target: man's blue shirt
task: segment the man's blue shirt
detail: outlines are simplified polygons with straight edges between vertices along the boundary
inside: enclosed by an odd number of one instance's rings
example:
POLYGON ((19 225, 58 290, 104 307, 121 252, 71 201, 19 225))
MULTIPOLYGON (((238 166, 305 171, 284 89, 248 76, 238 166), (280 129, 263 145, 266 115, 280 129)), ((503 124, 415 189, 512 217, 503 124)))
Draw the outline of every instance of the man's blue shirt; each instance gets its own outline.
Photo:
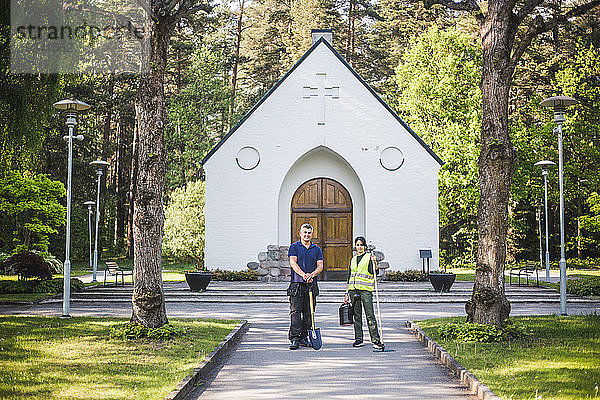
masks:
MULTIPOLYGON (((323 260, 323 256, 322 251, 319 246, 316 245, 311 242, 310 246, 307 248, 299 241, 298 241, 291 244, 288 252, 288 256, 296 256, 299 267, 306 273, 310 273, 317 269, 317 260, 323 260)), ((303 278, 300 276, 292 269, 291 274, 291 282, 304 282, 303 278)))

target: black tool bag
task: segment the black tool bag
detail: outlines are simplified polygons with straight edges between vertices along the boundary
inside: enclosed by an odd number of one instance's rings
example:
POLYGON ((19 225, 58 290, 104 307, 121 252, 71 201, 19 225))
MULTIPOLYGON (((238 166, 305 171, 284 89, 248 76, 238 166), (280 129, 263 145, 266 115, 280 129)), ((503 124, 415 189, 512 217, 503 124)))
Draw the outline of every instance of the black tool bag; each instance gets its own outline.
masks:
POLYGON ((340 325, 342 326, 353 325, 353 308, 351 303, 343 303, 339 308, 339 317, 340 325))

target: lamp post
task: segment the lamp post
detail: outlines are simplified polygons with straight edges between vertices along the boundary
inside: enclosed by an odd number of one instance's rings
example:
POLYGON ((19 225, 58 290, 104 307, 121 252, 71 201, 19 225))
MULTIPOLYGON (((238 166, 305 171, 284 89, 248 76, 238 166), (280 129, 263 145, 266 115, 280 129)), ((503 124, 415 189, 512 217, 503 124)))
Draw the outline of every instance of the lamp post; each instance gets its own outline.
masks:
POLYGON ((98 161, 93 161, 89 164, 96 167, 97 183, 96 213, 95 230, 95 243, 93 259, 93 278, 92 282, 97 282, 97 276, 98 254, 98 233, 99 229, 100 207, 100 201, 101 179, 103 172, 104 168, 110 164, 108 162, 101 160, 96 160, 98 161))
POLYGON ((82 101, 68 99, 53 103, 53 107, 58 110, 64 111, 67 117, 66 124, 68 128, 68 134, 62 138, 68 143, 68 165, 67 188, 67 208, 66 231, 65 259, 64 268, 63 312, 61 318, 70 318, 70 269, 71 265, 70 260, 70 232, 71 210, 71 192, 72 170, 72 161, 73 139, 75 138, 80 141, 84 139, 83 135, 73 136, 74 129, 77 123, 76 118, 77 112, 87 110, 91 107, 82 101))
POLYGON ((95 201, 87 201, 83 204, 88 207, 88 222, 89 244, 89 264, 91 270, 93 267, 92 240, 92 209, 95 205, 95 201))
POLYGON ((536 166, 540 166, 542 169, 542 175, 544 179, 544 206, 545 228, 545 261, 546 277, 546 281, 550 280, 549 252, 549 244, 548 221, 548 199, 547 180, 549 167, 556 165, 553 161, 543 160, 533 164, 536 166))
POLYGON ((543 206, 544 205, 538 204, 535 205, 536 209, 536 220, 538 223, 538 228, 539 246, 540 268, 543 268, 543 257, 542 236, 541 215, 541 211, 543 206))
POLYGON ((554 112, 554 122, 558 125, 554 130, 558 135, 559 161, 559 180, 560 202, 560 222, 561 244, 561 257, 559 262, 560 270, 560 309, 561 315, 567 315, 566 300, 566 269, 565 246, 564 210, 563 168, 562 125, 565 120, 564 113, 567 107, 577 104, 577 100, 567 96, 556 96, 545 99, 541 103, 543 107, 553 108, 554 112))

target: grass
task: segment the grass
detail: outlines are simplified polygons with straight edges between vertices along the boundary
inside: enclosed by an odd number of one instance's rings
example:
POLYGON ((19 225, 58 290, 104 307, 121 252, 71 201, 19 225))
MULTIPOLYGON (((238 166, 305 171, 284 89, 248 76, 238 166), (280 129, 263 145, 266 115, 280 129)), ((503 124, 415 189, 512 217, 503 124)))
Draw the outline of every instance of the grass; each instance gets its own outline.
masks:
POLYGON ((8 400, 28 398, 49 400, 56 399, 151 399, 164 398, 182 378, 189 374, 201 361, 235 326, 236 321, 178 319, 169 321, 174 325, 188 328, 187 335, 166 342, 136 341, 123 341, 109 338, 109 328, 128 321, 121 319, 97 318, 74 318, 66 320, 57 318, 35 317, 0 317, 0 398, 8 400))
MULTIPOLYGON (((50 298, 56 295, 63 295, 60 293, 24 293, 20 294, 0 293, 0 302, 35 302, 50 298)), ((15 275, 0 275, 0 280, 12 280, 17 281, 18 277, 15 275)), ((62 278, 64 275, 54 275, 53 278, 62 278)), ((89 283, 84 283, 85 286, 92 286, 95 284, 89 283)))
POLYGON ((544 399, 565 400, 600 399, 600 316, 596 315, 563 317, 559 316, 512 317, 512 321, 531 330, 533 334, 532 340, 503 343, 469 343, 441 340, 436 329, 446 322, 464 321, 464 318, 450 318, 426 320, 418 323, 425 332, 442 346, 464 366, 472 372, 495 393, 503 398, 515 400, 544 399))
POLYGON ((0 294, 0 301, 7 302, 34 302, 46 299, 50 297, 56 295, 51 293, 25 293, 23 294, 0 294))

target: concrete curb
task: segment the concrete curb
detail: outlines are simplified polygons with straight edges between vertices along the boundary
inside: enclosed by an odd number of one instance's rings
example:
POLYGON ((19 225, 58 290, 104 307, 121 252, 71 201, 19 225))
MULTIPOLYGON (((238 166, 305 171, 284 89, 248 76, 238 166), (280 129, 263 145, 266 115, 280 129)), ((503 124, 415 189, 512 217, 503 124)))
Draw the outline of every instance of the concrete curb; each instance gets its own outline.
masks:
POLYGON ((198 367, 193 370, 192 374, 187 376, 177 385, 176 389, 167 395, 165 400, 184 400, 187 396, 194 388, 198 381, 205 378, 210 375, 221 360, 232 351, 235 346, 241 341, 241 339, 248 329, 249 325, 248 321, 242 320, 233 330, 204 360, 198 367))
POLYGON ((495 394, 484 384, 480 381, 468 370, 459 363, 442 347, 424 333, 418 325, 411 321, 407 321, 406 325, 413 333, 421 343, 425 345, 430 353, 440 360, 442 364, 451 370, 453 374, 459 378, 461 382, 468 386, 472 394, 477 395, 478 398, 482 400, 501 400, 501 398, 495 394))

